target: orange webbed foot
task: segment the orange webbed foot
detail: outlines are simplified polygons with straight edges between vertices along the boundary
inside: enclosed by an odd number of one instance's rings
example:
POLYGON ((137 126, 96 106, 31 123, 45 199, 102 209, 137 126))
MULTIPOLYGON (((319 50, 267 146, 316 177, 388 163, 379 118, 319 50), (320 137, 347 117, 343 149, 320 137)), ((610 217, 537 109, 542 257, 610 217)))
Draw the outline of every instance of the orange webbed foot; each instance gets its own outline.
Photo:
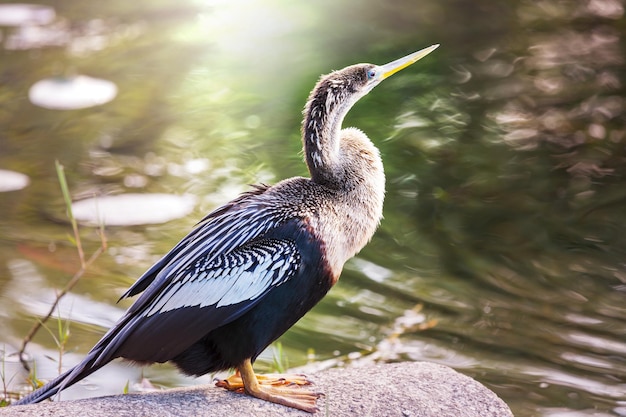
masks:
POLYGON ((303 410, 312 413, 318 411, 316 401, 322 394, 303 387, 311 385, 311 381, 304 375, 300 374, 277 374, 255 375, 250 360, 246 360, 237 370, 235 374, 226 379, 217 381, 216 386, 240 393, 244 392, 252 396, 268 401, 303 410))

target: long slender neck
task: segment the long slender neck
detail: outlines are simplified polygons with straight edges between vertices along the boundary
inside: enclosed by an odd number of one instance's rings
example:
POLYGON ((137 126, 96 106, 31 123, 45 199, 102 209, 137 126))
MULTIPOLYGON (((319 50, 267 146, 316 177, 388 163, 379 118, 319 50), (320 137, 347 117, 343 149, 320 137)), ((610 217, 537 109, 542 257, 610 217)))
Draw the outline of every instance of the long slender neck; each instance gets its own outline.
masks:
POLYGON ((302 127, 303 143, 307 163, 312 180, 320 184, 337 185, 341 183, 344 175, 340 158, 340 132, 344 117, 360 96, 349 89, 341 80, 328 78, 322 79, 311 93, 304 110, 304 118, 302 127))
POLYGON ((335 191, 331 195, 330 200, 319 200, 319 210, 325 210, 323 216, 312 216, 313 228, 325 243, 327 258, 338 275, 345 261, 359 251, 372 236, 381 218, 385 189, 385 177, 382 163, 378 150, 365 134, 356 128, 341 129, 344 117, 357 100, 373 88, 376 83, 367 83, 367 70, 374 66, 367 64, 359 64, 331 74, 322 78, 310 95, 304 111, 304 119, 302 127, 303 143, 307 164, 313 181, 335 191))

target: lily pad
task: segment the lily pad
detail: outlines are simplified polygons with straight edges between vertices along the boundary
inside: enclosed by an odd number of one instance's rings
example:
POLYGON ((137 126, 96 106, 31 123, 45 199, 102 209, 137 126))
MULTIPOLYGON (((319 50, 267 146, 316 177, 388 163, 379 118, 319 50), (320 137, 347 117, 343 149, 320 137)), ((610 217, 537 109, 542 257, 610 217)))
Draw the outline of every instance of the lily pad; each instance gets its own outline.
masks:
POLYGON ((24 188, 29 185, 30 181, 29 177, 26 175, 18 172, 7 170, 0 169, 0 192, 5 192, 19 190, 24 188))
POLYGON ((186 216, 193 210, 196 200, 194 196, 188 195, 179 196, 175 195, 154 193, 156 194, 126 194, 89 198, 72 203, 73 216, 80 222, 92 225, 104 224, 110 226, 125 226, 149 224, 158 224, 186 216))
POLYGON ((58 77, 41 80, 35 83, 29 90, 29 98, 32 103, 38 106, 45 108, 59 110, 69 110, 87 108, 104 104, 114 99, 117 94, 117 86, 111 81, 89 77, 84 75, 78 75, 71 77, 58 77))
POLYGON ((37 25, 45 25, 52 22, 56 18, 56 13, 52 7, 41 5, 16 3, 14 4, 0 4, 0 26, 14 26, 37 25))

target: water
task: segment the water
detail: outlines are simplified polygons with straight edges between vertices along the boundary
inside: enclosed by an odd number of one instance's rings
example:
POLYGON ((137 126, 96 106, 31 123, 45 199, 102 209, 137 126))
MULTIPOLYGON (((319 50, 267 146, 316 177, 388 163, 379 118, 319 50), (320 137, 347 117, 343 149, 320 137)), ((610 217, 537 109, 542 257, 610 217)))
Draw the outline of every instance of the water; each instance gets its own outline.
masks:
MULTIPOLYGON (((561 1, 470 1, 320 2, 301 4, 279 0, 224 2, 185 1, 81 3, 62 1, 31 13, 28 24, 15 22, 15 12, 0 11, 0 169, 24 175, 2 174, 0 200, 0 341, 10 352, 80 266, 55 172, 55 159, 63 165, 75 200, 101 195, 140 194, 178 199, 170 221, 106 227, 107 247, 55 314, 72 320, 64 364, 77 362, 129 304, 115 300, 148 266, 171 247, 203 214, 247 189, 247 184, 307 174, 300 152, 299 126, 303 104, 319 74, 357 62, 385 63, 436 42, 443 45, 424 60, 384 82, 352 110, 345 123, 365 130, 382 150, 388 180, 384 222, 370 245, 347 265, 339 283, 321 303, 281 339, 290 366, 325 367, 351 361, 384 360, 426 360, 446 364, 481 381, 503 398, 518 416, 626 416, 626 285, 624 211, 625 192, 624 3, 617 0, 561 1), (52 78, 66 83, 82 75, 115 83, 116 97, 104 105, 73 110, 50 110, 29 103, 29 88, 39 81, 52 78)), ((99 394, 120 392, 128 379, 133 385, 146 375, 153 384, 170 386, 196 383, 163 366, 141 369, 112 364, 80 388, 99 394)), ((51 333, 42 331, 29 348, 43 377, 55 375, 57 351, 51 333)), ((83 225, 80 233, 87 257, 101 245, 96 226, 83 225)), ((164 212, 165 204, 138 201, 132 214, 164 212)), ((258 362, 259 371, 272 367, 271 349, 258 362)))

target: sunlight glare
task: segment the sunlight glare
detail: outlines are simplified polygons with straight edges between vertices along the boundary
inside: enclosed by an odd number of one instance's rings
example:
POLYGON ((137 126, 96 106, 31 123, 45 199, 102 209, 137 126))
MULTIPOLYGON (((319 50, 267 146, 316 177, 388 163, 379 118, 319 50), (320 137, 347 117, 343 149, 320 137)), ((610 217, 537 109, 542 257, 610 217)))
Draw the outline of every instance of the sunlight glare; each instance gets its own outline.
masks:
POLYGON ((215 41, 220 52, 227 52, 229 57, 233 57, 251 62, 259 61, 264 65, 270 64, 290 49, 295 47, 295 43, 290 41, 294 33, 301 31, 303 26, 310 26, 315 24, 315 13, 308 13, 307 7, 295 6, 288 2, 280 0, 202 0, 208 7, 206 12, 199 17, 201 29, 208 36, 215 41))

